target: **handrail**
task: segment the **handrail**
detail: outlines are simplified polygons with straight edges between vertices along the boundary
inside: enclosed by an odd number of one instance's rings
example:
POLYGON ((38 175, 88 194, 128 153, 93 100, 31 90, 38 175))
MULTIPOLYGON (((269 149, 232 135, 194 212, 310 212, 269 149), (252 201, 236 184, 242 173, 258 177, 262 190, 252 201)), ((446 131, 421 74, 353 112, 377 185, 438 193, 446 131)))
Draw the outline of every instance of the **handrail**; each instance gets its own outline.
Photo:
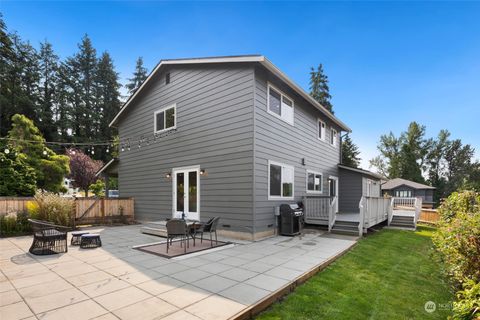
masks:
POLYGON ((414 225, 416 229, 418 219, 422 208, 422 199, 421 197, 417 197, 415 201, 415 208, 414 225))
POLYGON ((393 197, 393 203, 394 207, 403 207, 414 208, 416 204, 416 200, 417 198, 396 197, 393 197))
POLYGON ((332 229, 336 219, 336 212, 335 207, 336 209, 337 196, 334 196, 332 200, 329 207, 329 218, 328 231, 331 232, 331 228, 332 229))
POLYGON ((362 196, 360 201, 359 202, 359 224, 358 226, 359 236, 362 236, 363 234, 364 223, 365 209, 365 204, 366 200, 365 196, 362 196))
POLYGON ((393 218, 393 211, 395 200, 395 198, 392 198, 390 204, 390 206, 388 212, 388 225, 389 227, 393 218))

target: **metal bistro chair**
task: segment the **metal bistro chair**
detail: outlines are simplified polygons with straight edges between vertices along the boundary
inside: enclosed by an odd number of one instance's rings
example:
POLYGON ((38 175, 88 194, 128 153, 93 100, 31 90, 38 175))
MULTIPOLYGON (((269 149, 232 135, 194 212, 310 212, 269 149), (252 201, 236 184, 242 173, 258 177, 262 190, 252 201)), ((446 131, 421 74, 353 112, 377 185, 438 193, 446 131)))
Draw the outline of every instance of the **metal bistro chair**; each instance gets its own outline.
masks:
POLYGON ((168 220, 166 224, 167 232, 167 254, 169 249, 169 248, 172 244, 174 238, 179 237, 180 237, 180 246, 184 243, 184 252, 186 253, 187 248, 189 245, 189 241, 188 234, 187 225, 185 220, 175 219, 171 219, 173 220, 168 220))
POLYGON ((37 255, 47 255, 52 254, 63 253, 68 251, 67 244, 67 231, 71 229, 68 227, 55 225, 50 222, 32 219, 28 219, 32 227, 33 231, 33 242, 29 250, 30 253, 37 255))
POLYGON ((195 239, 196 235, 200 233, 201 243, 203 243, 203 234, 205 233, 209 233, 210 237, 211 246, 213 246, 212 233, 216 234, 215 235, 215 244, 218 244, 217 235, 217 231, 216 231, 218 223, 220 217, 214 217, 209 220, 205 223, 198 226, 198 224, 194 225, 193 229, 195 233, 194 238, 195 239))

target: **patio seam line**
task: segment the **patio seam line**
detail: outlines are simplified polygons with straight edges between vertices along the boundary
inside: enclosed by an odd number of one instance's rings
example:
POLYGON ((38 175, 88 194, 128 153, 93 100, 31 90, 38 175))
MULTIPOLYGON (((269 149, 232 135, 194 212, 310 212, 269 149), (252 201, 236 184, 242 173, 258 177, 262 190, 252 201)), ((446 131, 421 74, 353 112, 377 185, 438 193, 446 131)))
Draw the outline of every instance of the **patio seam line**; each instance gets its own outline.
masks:
MULTIPOLYGON (((26 305, 35 318, 37 318, 36 315, 36 314, 31 307, 26 301, 24 297, 20 293, 17 288, 16 288, 8 277, 0 270, 0 272, 4 275, 6 279, 14 289, 19 296, 20 296, 22 300, 20 301, 22 302, 26 305)), ((21 319, 25 319, 32 316, 29 316, 21 319)), ((12 303, 8 305, 11 305, 15 303, 12 303)))
POLYGON ((351 250, 357 244, 357 240, 355 242, 332 257, 324 261, 320 264, 312 268, 282 287, 272 292, 272 293, 256 302, 255 304, 248 307, 230 318, 230 320, 237 320, 250 319, 254 316, 265 310, 270 306, 277 301, 282 297, 287 295, 293 292, 295 288, 304 283, 316 274, 322 271, 332 263, 345 254, 351 250), (260 307, 258 311, 254 309, 260 307), (285 289, 289 292, 284 293, 285 289), (266 306, 262 306, 265 302, 266 306), (270 303, 269 300, 273 300, 270 303))

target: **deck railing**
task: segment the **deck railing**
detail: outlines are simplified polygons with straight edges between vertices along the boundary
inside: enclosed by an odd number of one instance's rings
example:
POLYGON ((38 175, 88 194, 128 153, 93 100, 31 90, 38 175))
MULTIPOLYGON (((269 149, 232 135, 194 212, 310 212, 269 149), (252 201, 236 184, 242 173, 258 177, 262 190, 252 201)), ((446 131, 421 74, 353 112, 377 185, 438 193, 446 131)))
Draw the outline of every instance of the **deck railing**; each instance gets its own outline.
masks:
POLYGON ((416 229, 417 222, 420 214, 420 213, 422 209, 422 199, 421 197, 417 197, 415 201, 414 208, 415 206, 415 210, 414 223, 416 229))
POLYGON ((393 218, 393 210, 394 206, 395 198, 391 198, 390 204, 388 212, 388 226, 390 225, 393 218))
POLYGON ((391 206, 391 201, 389 198, 379 197, 372 197, 362 196, 362 197, 359 203, 360 214, 359 219, 359 236, 361 236, 364 230, 364 229, 382 222, 389 218, 389 214, 391 206))
POLYGON ((394 208, 415 208, 417 198, 410 198, 398 197, 394 197, 393 200, 394 208))
POLYGON ((305 218, 305 223, 320 224, 326 224, 330 230, 335 220, 336 210, 335 211, 336 205, 337 197, 324 196, 316 195, 308 195, 303 197, 303 201, 305 218))

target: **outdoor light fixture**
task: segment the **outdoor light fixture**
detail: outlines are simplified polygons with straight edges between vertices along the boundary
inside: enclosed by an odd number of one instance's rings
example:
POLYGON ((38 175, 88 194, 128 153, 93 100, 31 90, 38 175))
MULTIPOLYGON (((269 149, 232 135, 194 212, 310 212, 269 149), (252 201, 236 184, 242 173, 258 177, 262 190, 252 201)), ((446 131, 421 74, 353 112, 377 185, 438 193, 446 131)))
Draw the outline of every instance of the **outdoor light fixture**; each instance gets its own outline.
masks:
POLYGON ((172 173, 169 172, 165 173, 165 178, 168 180, 172 179, 171 178, 171 174, 172 173))
POLYGON ((200 171, 200 175, 202 176, 206 176, 206 172, 207 173, 205 169, 201 169, 200 171))
POLYGON ((306 161, 305 158, 302 158, 302 165, 305 166, 306 165, 306 161))

